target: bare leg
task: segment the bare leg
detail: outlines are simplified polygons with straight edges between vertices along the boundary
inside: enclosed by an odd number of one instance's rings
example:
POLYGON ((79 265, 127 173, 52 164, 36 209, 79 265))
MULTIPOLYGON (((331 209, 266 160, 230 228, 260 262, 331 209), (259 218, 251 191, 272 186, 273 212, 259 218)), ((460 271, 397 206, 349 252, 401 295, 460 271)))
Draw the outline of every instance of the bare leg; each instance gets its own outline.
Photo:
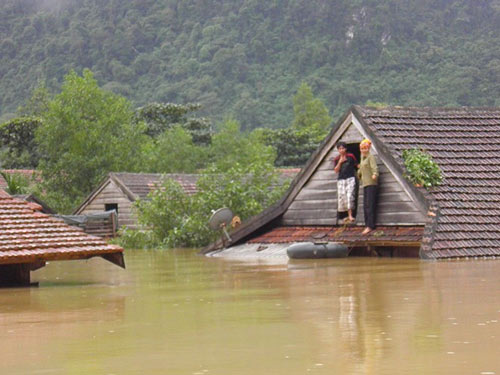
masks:
POLYGON ((348 218, 350 222, 354 222, 355 220, 353 216, 352 215, 352 209, 348 209, 348 218))

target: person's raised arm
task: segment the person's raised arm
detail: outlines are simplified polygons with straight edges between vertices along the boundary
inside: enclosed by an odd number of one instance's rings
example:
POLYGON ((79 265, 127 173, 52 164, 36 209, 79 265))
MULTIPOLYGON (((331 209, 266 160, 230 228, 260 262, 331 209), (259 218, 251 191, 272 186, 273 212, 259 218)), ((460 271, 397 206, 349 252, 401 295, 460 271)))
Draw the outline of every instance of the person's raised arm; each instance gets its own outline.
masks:
POLYGON ((338 174, 342 165, 342 163, 346 161, 346 157, 344 156, 339 156, 337 160, 336 158, 334 161, 334 163, 336 162, 335 166, 334 167, 334 172, 338 174))

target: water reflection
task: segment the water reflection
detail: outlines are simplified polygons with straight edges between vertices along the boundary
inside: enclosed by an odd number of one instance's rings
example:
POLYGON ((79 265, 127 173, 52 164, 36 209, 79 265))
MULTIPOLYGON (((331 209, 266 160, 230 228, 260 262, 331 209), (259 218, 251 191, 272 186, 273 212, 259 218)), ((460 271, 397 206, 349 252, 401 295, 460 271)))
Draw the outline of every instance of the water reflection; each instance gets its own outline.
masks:
POLYGON ((282 260, 247 262, 201 257, 190 251, 142 251, 127 253, 127 271, 101 261, 54 263, 34 274, 39 289, 0 289, 0 373, 19 374, 51 373, 120 374, 290 374, 319 373, 382 374, 463 373, 500 372, 497 355, 500 313, 500 297, 497 291, 500 279, 500 262, 495 260, 439 262, 424 262, 412 259, 380 259, 352 258, 333 260, 290 262, 282 260))

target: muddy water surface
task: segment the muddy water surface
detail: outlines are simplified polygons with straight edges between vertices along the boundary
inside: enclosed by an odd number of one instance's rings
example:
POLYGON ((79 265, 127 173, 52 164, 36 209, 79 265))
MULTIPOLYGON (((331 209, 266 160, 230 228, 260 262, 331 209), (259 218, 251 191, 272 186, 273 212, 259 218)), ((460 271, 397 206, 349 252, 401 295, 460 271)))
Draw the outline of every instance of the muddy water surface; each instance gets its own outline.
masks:
POLYGON ((33 279, 41 283, 37 289, 0 289, 0 374, 279 374, 500 374, 500 260, 427 262, 417 260, 352 258, 337 260, 289 262, 277 260, 273 262, 242 262, 198 256, 189 251, 128 251, 126 255, 127 270, 123 270, 101 259, 84 262, 57 262, 33 273, 33 279))

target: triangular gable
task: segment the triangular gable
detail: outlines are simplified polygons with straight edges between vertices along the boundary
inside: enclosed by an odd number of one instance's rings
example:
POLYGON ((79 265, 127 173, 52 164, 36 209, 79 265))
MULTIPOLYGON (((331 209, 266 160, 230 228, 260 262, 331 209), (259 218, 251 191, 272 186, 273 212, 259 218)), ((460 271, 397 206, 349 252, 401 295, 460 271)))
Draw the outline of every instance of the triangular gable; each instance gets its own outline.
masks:
POLYGON ((109 173, 103 181, 99 185, 85 200, 73 213, 74 215, 78 215, 85 211, 86 208, 102 193, 109 188, 111 184, 118 188, 123 193, 124 197, 128 198, 132 202, 136 200, 137 198, 123 183, 114 173, 109 173))
MULTIPOLYGON (((354 113, 350 115, 345 120, 338 129, 323 146, 323 156, 313 173, 290 203, 283 215, 282 224, 287 225, 338 225, 337 212, 337 176, 333 169, 333 159, 339 154, 335 146, 340 141, 350 144, 359 144, 363 138, 373 139, 366 132, 354 113)), ((409 193, 403 183, 403 179, 382 154, 377 150, 377 146, 374 141, 371 151, 377 158, 380 172, 377 212, 377 225, 424 225, 426 219, 424 215, 426 211, 409 193)), ((357 221, 361 226, 364 222, 363 215, 362 197, 363 191, 360 187, 359 192, 357 215, 357 221)))
MULTIPOLYGON (((379 159, 387 168, 389 172, 399 184, 401 189, 414 205, 419 216, 419 222, 424 223, 425 215, 428 204, 422 194, 417 191, 404 179, 402 170, 396 162, 391 156, 387 148, 375 135, 368 127, 362 124, 361 117, 356 115, 356 108, 354 105, 333 128, 330 133, 312 155, 301 171, 296 177, 282 199, 273 206, 265 210, 260 214, 250 219, 239 228, 231 234, 233 246, 247 239, 267 225, 281 218, 287 211, 301 191, 311 179, 324 161, 331 157, 335 145, 340 139, 342 135, 347 134, 351 135, 355 129, 363 138, 369 138, 372 142, 373 151, 379 159)), ((221 247, 221 242, 216 242, 203 250, 204 253, 208 252, 221 247)), ((333 180, 326 183, 331 187, 333 180)))

